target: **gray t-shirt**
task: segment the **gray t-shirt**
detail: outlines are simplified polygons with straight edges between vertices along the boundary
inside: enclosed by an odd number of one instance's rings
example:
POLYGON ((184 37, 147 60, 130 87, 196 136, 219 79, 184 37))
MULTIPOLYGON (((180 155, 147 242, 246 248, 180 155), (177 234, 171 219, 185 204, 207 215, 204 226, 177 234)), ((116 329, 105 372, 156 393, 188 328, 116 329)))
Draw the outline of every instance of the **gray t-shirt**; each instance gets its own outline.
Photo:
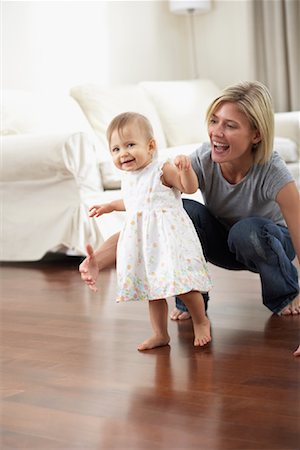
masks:
POLYGON ((191 159, 192 165, 198 177, 199 187, 202 193, 205 204, 211 213, 226 226, 229 227, 242 218, 257 216, 267 218, 280 225, 286 225, 278 205, 275 201, 277 195, 281 188, 290 182, 294 180, 285 163, 276 151, 274 151, 270 160, 263 164, 254 164, 250 170, 242 180, 236 184, 230 184, 223 176, 219 164, 212 161, 210 143, 205 143, 191 155, 191 159))

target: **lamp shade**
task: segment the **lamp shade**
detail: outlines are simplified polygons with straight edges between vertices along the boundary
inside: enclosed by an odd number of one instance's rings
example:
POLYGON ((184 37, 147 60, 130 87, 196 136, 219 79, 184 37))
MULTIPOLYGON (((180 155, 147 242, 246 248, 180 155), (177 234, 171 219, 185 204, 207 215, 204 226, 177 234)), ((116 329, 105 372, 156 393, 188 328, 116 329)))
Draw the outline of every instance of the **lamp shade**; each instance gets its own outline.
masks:
POLYGON ((169 7, 171 12, 175 14, 188 14, 191 10, 195 14, 200 14, 209 11, 211 8, 211 0, 186 0, 188 1, 182 0, 170 0, 169 3, 169 7))

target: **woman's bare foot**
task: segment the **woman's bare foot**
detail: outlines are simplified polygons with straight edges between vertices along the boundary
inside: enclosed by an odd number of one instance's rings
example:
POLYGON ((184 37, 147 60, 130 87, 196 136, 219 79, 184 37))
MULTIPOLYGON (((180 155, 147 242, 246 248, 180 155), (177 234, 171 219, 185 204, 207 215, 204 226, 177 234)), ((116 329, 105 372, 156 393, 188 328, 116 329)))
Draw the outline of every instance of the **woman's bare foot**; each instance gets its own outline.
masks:
POLYGON ((300 356, 300 345, 299 345, 295 352, 292 354, 295 356, 300 356))
POLYGON ((175 307, 171 313, 170 316, 171 320, 183 320, 190 319, 191 317, 190 313, 187 311, 181 311, 175 307))
POLYGON ((141 351, 147 350, 162 346, 165 346, 169 344, 170 339, 169 335, 165 335, 167 336, 154 336, 146 340, 138 346, 138 350, 141 351))
POLYGON ((210 322, 209 320, 206 316, 203 321, 198 324, 194 324, 194 332, 195 336, 194 341, 194 346, 203 346, 210 342, 211 341, 210 322))
POLYGON ((280 315, 296 315, 300 314, 300 294, 298 294, 298 296, 294 298, 295 299, 280 312, 280 315))

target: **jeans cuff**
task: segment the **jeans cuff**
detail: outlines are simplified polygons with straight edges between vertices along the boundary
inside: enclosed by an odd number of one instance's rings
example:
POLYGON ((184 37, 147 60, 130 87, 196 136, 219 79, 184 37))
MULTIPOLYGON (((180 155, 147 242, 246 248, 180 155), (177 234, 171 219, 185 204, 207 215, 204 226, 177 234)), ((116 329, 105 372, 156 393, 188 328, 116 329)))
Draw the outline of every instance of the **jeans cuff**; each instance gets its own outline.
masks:
MULTIPOLYGON (((188 312, 188 310, 184 303, 181 301, 179 297, 175 297, 175 302, 176 308, 182 312, 188 312)), ((202 293, 203 299, 204 299, 205 311, 207 311, 209 298, 209 295, 206 291, 206 293, 202 293)))

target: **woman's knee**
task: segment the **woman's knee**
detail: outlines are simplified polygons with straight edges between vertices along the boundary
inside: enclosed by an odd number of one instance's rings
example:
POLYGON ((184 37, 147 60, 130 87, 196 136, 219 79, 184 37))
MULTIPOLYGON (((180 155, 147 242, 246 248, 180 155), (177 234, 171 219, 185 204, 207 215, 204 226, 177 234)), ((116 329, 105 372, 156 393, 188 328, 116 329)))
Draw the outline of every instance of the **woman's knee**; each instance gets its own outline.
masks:
POLYGON ((194 226, 199 239, 202 245, 205 257, 206 257, 208 241, 208 229, 211 228, 207 226, 207 222, 209 214, 210 214, 207 209, 204 205, 196 201, 188 199, 183 199, 183 205, 194 226))
POLYGON ((206 211, 206 207, 202 204, 194 200, 188 199, 183 199, 183 204, 184 208, 188 214, 192 221, 198 221, 206 211))
POLYGON ((243 219, 235 223, 231 228, 228 235, 228 245, 231 252, 237 253, 241 253, 249 255, 254 254, 259 254, 263 252, 263 247, 262 242, 264 239, 264 230, 267 225, 269 221, 263 218, 258 218, 249 218, 243 219))

